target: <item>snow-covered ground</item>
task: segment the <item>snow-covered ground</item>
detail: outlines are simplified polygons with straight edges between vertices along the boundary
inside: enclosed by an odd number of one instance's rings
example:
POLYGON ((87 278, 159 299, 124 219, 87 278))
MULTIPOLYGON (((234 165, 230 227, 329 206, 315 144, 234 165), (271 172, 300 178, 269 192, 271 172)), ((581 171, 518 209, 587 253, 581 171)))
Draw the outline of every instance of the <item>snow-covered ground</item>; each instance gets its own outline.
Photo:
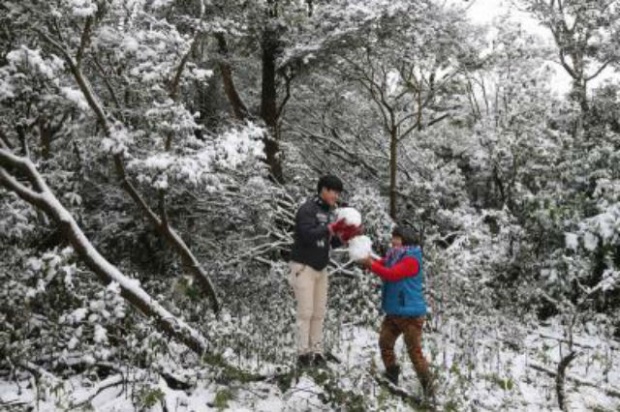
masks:
MULTIPOLYGON (((101 381, 95 381, 85 375, 61 381, 50 375, 41 377, 37 385, 31 380, 0 382, 0 404, 3 410, 22 410, 31 405, 40 411, 50 411, 88 408, 89 403, 97 411, 132 411, 136 410, 173 411, 208 411, 213 410, 270 411, 338 410, 338 399, 364 399, 365 407, 374 410, 411 410, 410 406, 375 383, 370 371, 381 369, 377 343, 377 331, 371 328, 350 325, 343 326, 334 353, 342 363, 332 365, 329 374, 305 374, 282 387, 273 382, 244 383, 236 381, 219 384, 205 373, 190 390, 173 390, 156 374, 138 370, 121 371, 101 381), (32 387, 39 387, 38 394, 32 387)), ((554 377, 560 357, 567 354, 568 345, 560 327, 554 324, 532 328, 519 323, 480 318, 476 324, 455 319, 443 323, 439 329, 428 331, 425 336, 425 350, 438 375, 439 399, 443 410, 514 411, 554 411, 558 409, 554 377)), ((569 367, 566 389, 570 411, 620 411, 620 344, 604 338, 601 330, 586 327, 574 340, 578 356, 569 367)), ((403 387, 413 393, 421 393, 410 362, 405 357, 402 339, 397 342, 397 350, 403 365, 403 387)), ((260 365, 261 372, 273 370, 276 365, 260 365)), ((356 405, 342 405, 351 409, 356 405)))

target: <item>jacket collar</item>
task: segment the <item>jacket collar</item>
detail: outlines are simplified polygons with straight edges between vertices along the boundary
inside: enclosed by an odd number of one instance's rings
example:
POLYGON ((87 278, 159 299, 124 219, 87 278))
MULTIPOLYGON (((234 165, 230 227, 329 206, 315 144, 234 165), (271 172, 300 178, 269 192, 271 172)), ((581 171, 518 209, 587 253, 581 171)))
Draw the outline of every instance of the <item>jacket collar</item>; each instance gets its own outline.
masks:
POLYGON ((385 259, 386 259, 385 263, 386 267, 391 267, 406 256, 414 256, 419 246, 407 245, 409 246, 403 246, 396 248, 390 248, 387 253, 385 259))
POLYGON ((315 203, 324 210, 326 211, 330 211, 331 209, 331 208, 320 196, 316 195, 313 197, 315 203))

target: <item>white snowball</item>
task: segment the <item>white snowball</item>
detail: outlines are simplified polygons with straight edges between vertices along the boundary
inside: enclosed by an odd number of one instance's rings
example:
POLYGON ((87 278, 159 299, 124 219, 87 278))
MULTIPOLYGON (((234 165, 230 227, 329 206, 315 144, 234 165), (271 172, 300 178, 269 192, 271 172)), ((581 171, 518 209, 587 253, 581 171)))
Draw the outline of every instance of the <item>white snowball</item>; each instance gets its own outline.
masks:
POLYGON ((349 207, 344 207, 346 208, 341 208, 337 210, 337 220, 344 219, 347 224, 355 226, 360 226, 362 222, 362 218, 360 212, 353 208, 349 207))
POLYGON ((356 261, 361 260, 366 258, 372 254, 372 240, 367 236, 363 235, 355 237, 349 241, 348 249, 349 255, 351 259, 356 261))
POLYGON ((106 343, 108 339, 106 329, 101 326, 102 325, 96 324, 94 330, 94 341, 97 343, 106 343))
POLYGON ((573 233, 567 233, 569 232, 565 233, 565 243, 567 248, 576 251, 578 248, 579 243, 577 234, 573 233))
POLYGON ((597 248, 598 244, 598 239, 595 235, 590 232, 586 232, 584 238, 584 244, 585 248, 589 251, 593 251, 597 248))

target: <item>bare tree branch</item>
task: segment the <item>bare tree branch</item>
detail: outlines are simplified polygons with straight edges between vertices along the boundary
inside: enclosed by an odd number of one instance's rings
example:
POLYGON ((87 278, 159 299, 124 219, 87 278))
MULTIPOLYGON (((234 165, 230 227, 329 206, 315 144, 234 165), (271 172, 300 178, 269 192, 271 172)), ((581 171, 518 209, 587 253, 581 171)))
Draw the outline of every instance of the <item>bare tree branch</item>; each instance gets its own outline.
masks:
MULTIPOLYGON (((199 27, 195 33, 192 42, 188 51, 182 58, 180 63, 176 70, 170 85, 170 95, 173 101, 176 101, 178 94, 179 86, 183 71, 193 52, 195 51, 198 44, 203 33, 199 27)), ((204 18, 205 12, 205 5, 201 0, 200 4, 200 8, 199 25, 201 24, 204 18)))
POLYGON ((166 209, 165 196, 166 196, 165 191, 161 190, 160 189, 158 193, 159 201, 159 206, 161 221, 162 226, 166 228, 170 227, 169 226, 167 213, 166 209))
POLYGON ((112 100, 117 108, 122 119, 124 119, 123 108, 110 81, 110 80, 97 56, 93 56, 93 60, 103 82, 111 96, 112 100))
POLYGON ((277 113, 276 116, 279 120, 281 116, 285 107, 291 96, 291 88, 292 76, 288 75, 287 74, 283 72, 282 75, 284 77, 285 81, 285 95, 281 103, 277 109, 277 113))
POLYGON ((93 21, 93 16, 88 16, 86 20, 84 28, 82 32, 80 43, 76 56, 76 62, 79 69, 81 66, 85 50, 88 45, 90 41, 91 29, 93 21))
POLYGON ((610 64, 616 62, 616 59, 609 59, 601 65, 599 69, 593 74, 592 75, 585 78, 585 81, 588 82, 592 80, 602 73, 602 71, 610 64))
POLYGON ((3 145, 0 147, 3 147, 9 149, 13 149, 13 146, 8 136, 1 127, 0 130, 0 145, 3 145))

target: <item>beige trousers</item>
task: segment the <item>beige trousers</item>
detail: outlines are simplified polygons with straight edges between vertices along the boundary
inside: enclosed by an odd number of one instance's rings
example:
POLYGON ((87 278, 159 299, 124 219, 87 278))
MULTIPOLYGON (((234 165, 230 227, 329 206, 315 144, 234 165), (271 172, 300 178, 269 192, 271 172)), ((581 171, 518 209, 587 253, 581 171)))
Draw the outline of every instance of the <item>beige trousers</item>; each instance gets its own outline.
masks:
POLYGON ((309 266, 295 262, 289 262, 290 270, 289 281, 294 291, 297 302, 297 337, 298 353, 301 355, 309 353, 322 353, 323 349, 323 323, 326 312, 328 285, 328 275, 326 269, 318 271, 309 266))

